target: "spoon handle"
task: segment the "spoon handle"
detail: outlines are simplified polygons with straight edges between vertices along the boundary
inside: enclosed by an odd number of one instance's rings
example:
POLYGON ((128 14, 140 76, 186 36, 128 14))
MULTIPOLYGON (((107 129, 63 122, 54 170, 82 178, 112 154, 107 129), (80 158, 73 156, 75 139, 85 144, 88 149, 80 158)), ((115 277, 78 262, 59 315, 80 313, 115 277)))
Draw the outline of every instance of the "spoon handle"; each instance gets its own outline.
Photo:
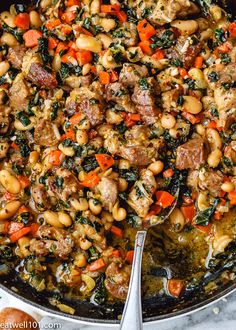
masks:
POLYGON ((132 265, 132 269, 129 287, 128 293, 124 309, 120 327, 121 330, 143 330, 142 319, 141 293, 141 277, 142 255, 145 241, 146 237, 146 231, 138 231, 136 235, 135 242, 134 257, 132 265))

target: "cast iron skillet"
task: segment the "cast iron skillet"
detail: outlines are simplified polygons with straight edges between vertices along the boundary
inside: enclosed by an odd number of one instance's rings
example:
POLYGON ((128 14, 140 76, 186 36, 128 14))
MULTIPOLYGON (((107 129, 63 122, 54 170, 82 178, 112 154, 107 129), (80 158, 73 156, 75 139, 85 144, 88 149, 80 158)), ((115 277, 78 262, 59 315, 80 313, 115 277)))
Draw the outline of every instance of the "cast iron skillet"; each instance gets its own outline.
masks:
MULTIPOLYGON (((76 309, 75 315, 72 316, 59 311, 48 302, 49 294, 41 293, 36 292, 33 288, 23 282, 18 278, 16 273, 13 271, 5 277, 0 277, 0 288, 26 303, 40 309, 45 312, 60 316, 66 318, 84 322, 102 324, 106 325, 118 323, 118 316, 122 314, 123 305, 118 303, 112 306, 97 306, 89 302, 83 301, 83 302, 75 300, 71 301, 63 301, 76 309)), ((207 294, 199 288, 194 290, 187 290, 181 298, 177 300, 170 297, 154 297, 143 301, 143 310, 144 322, 151 322, 171 318, 188 313, 194 310, 204 307, 210 303, 236 290, 236 282, 225 283, 221 283, 215 291, 207 294)), ((213 1, 219 3, 222 7, 226 8, 227 12, 236 16, 236 8, 234 0, 224 1, 213 1)), ((31 0, 7 0, 3 1, 0 1, 0 12, 9 9, 10 5, 14 3, 29 3, 31 0)), ((205 7, 211 0, 195 0, 201 5, 205 7)))

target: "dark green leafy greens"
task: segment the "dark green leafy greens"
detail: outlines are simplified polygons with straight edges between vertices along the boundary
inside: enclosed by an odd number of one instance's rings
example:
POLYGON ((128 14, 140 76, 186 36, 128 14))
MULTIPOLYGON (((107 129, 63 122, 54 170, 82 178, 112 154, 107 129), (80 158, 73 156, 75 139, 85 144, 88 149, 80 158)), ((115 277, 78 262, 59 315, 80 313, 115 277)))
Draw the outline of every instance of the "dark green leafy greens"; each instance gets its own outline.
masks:
POLYGON ((195 222, 197 225, 206 226, 210 223, 211 218, 213 215, 220 200, 218 199, 216 199, 213 206, 203 211, 198 212, 198 213, 195 218, 195 222))

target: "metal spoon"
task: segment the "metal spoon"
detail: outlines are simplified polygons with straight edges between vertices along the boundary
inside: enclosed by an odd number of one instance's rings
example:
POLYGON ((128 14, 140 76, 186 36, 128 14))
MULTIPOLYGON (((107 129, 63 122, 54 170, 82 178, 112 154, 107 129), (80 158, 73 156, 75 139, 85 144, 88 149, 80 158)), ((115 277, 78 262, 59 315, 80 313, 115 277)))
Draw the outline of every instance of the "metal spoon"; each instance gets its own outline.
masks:
POLYGON ((141 293, 141 276, 142 256, 145 240, 148 229, 159 224, 164 222, 170 215, 174 209, 177 203, 180 188, 178 186, 175 196, 175 201, 171 207, 169 211, 161 220, 161 222, 151 223, 150 221, 147 225, 145 221, 145 227, 137 232, 135 240, 134 256, 132 265, 132 269, 128 292, 120 326, 120 330, 142 330, 143 328, 142 316, 141 293))

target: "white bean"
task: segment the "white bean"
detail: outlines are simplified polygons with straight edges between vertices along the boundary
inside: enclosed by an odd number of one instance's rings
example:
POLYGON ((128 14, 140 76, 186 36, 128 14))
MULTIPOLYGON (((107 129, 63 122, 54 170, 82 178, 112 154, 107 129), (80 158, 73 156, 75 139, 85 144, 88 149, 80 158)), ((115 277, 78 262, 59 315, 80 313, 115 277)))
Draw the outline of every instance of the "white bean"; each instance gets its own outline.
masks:
POLYGON ((5 11, 1 13, 0 16, 2 21, 7 25, 12 28, 15 28, 16 26, 14 21, 15 17, 15 16, 10 13, 11 12, 5 11))
POLYGON ((0 182, 5 189, 9 192, 13 194, 17 194, 19 193, 21 189, 21 185, 18 179, 8 171, 6 170, 1 170, 0 173, 0 182))
POLYGON ((201 101, 196 98, 197 97, 191 96, 183 96, 184 100, 184 102, 183 107, 184 111, 188 112, 192 114, 196 114, 200 113, 202 109, 202 105, 201 101))
POLYGON ((76 135, 76 140, 79 145, 82 145, 87 144, 88 140, 88 135, 86 131, 84 130, 77 130, 76 135))
POLYGON ((182 230, 185 224, 185 219, 183 215, 183 214, 180 209, 176 208, 175 208, 171 214, 170 217, 170 221, 174 229, 174 231, 178 232, 182 230))
POLYGON ((36 11, 31 11, 29 14, 30 19, 30 23, 31 27, 40 28, 42 25, 42 21, 38 12, 36 11))
POLYGON ((94 0, 91 2, 90 9, 91 14, 96 14, 100 13, 101 1, 99 0, 94 0))
POLYGON ((162 171, 164 167, 164 163, 162 161, 158 160, 159 161, 156 161, 149 165, 148 168, 154 175, 157 175, 162 172, 162 171))
POLYGON ((67 213, 63 212, 58 212, 58 219, 61 224, 62 224, 66 227, 70 227, 72 224, 72 220, 71 218, 67 213))
POLYGON ((212 128, 207 128, 206 133, 207 139, 210 145, 212 150, 218 149, 222 149, 222 143, 221 138, 217 130, 216 130, 212 128))
POLYGON ((4 75, 9 69, 10 67, 10 65, 8 61, 4 61, 0 62, 0 76, 4 75))
POLYGON ((91 52, 98 53, 102 50, 102 45, 101 41, 97 39, 94 37, 81 34, 77 39, 76 42, 76 44, 79 49, 93 51, 91 52))
POLYGON ((207 161, 209 166, 213 168, 217 167, 219 165, 222 155, 222 154, 221 150, 217 149, 213 150, 208 156, 208 157, 207 161))
POLYGON ((222 184, 221 187, 222 190, 228 193, 234 190, 235 188, 235 186, 233 182, 226 182, 222 184))
POLYGON ((49 211, 49 210, 44 212, 44 218, 47 223, 54 227, 59 228, 63 228, 64 226, 59 220, 58 214, 57 212, 49 211))
POLYGON ((103 28, 105 32, 108 32, 116 27, 116 21, 113 19, 106 18, 102 18, 100 24, 103 28))
POLYGON ((171 21, 171 26, 179 29, 181 34, 184 35, 191 35, 195 33, 198 29, 198 22, 195 20, 176 20, 172 22, 171 21))
POLYGON ((0 209, 0 220, 5 220, 10 218, 14 216, 18 210, 21 204, 19 201, 12 201, 8 203, 7 203, 4 208, 0 209))
POLYGON ((164 113, 161 118, 161 124, 163 128, 170 129, 174 127, 176 123, 176 120, 174 116, 168 113, 164 113))
POLYGON ((5 32, 4 32, 1 38, 1 42, 2 44, 6 44, 10 47, 14 47, 14 46, 18 45, 18 41, 17 40, 12 34, 5 32))

